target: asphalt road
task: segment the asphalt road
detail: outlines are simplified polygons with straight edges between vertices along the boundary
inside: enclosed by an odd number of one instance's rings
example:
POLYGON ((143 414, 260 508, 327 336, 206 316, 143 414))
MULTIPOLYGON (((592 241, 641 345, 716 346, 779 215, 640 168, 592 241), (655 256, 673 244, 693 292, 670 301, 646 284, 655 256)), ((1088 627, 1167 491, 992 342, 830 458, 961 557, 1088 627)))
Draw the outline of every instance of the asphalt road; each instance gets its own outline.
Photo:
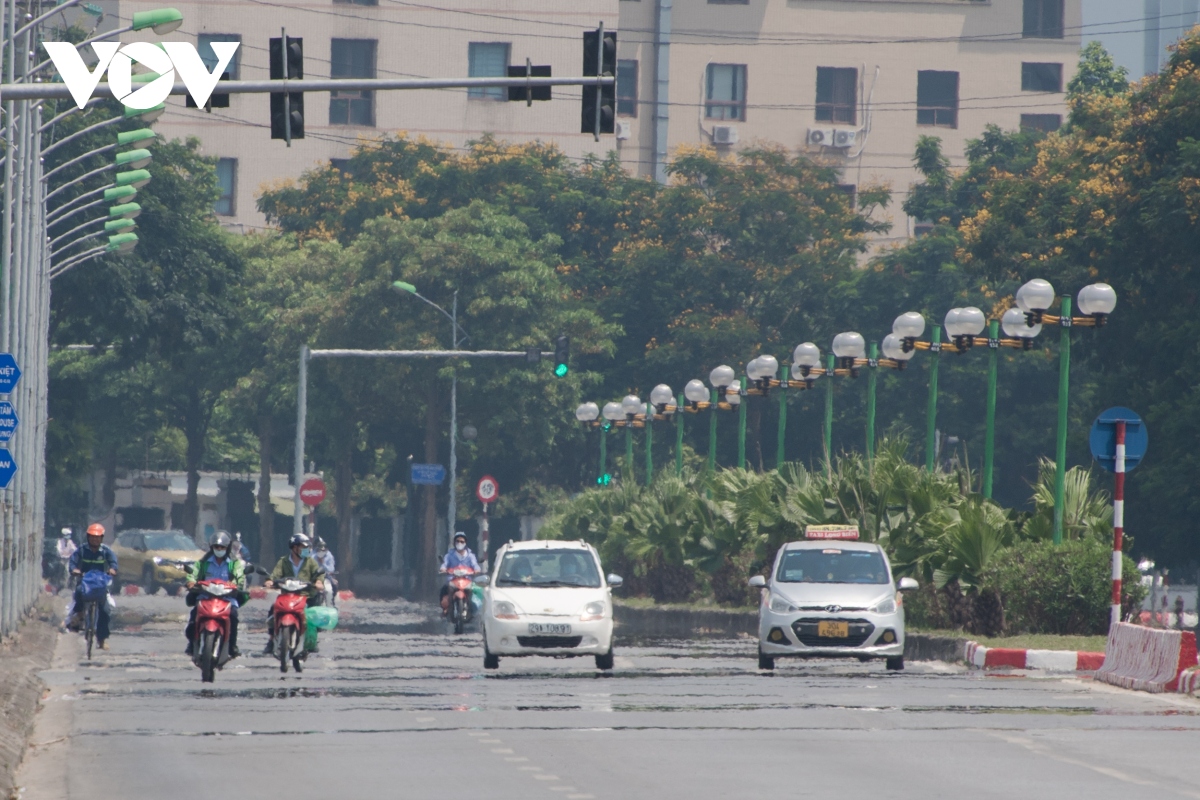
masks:
MULTIPOLYGON (((1070 677, 982 674, 939 663, 913 663, 901 674, 886 673, 881 664, 782 661, 772 676, 757 672, 752 640, 619 642, 612 676, 598 674, 591 660, 508 659, 497 673, 484 673, 479 635, 451 636, 410 604, 358 601, 342 604, 344 628, 324 636, 304 675, 279 675, 277 663, 258 655, 234 661, 208 689, 182 651, 181 624, 160 615, 183 612, 181 600, 122 597, 123 615, 153 611, 158 620, 116 631, 109 651, 90 664, 82 661, 79 636, 64 636, 45 680, 50 687, 20 779, 25 799, 211 800, 220 796, 315 798, 547 799, 812 797, 961 798, 1200 798, 1200 701, 1128 692, 1070 677)), ((263 600, 247 607, 243 649, 261 649, 263 600)))

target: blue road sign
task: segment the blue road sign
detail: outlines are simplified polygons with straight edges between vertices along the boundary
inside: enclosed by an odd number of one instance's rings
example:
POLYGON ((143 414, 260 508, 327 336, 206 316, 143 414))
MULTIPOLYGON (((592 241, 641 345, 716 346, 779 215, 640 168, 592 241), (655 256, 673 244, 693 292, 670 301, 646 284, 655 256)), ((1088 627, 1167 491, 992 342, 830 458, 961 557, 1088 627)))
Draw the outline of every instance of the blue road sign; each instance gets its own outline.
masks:
POLYGON ((0 489, 7 488, 17 471, 17 465, 10 452, 6 449, 0 448, 0 489))
POLYGON ((6 443, 13 437, 19 421, 14 408, 10 402, 6 401, 0 401, 0 443, 6 443))
POLYGON ((445 480, 446 474, 446 470, 444 466, 440 464, 421 464, 415 463, 411 465, 412 475, 412 483, 418 485, 441 485, 445 480))
POLYGON ((1125 472, 1131 471, 1138 465, 1145 454, 1148 446, 1148 432, 1146 426, 1137 413, 1125 407, 1113 407, 1100 414, 1093 424, 1089 438, 1089 443, 1093 457, 1107 471, 1113 472, 1115 468, 1116 422, 1123 420, 1126 424, 1125 447, 1125 472))
POLYGON ((21 371, 14 357, 8 353, 0 353, 0 394, 10 394, 14 389, 21 375, 21 371))

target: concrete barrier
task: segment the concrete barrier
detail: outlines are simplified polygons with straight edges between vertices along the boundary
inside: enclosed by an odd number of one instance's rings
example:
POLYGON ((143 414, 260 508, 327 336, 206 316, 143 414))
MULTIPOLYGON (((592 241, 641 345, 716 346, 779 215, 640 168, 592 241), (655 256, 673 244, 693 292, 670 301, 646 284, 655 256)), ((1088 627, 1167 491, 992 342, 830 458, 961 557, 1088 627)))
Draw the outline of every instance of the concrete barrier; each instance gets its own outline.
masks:
POLYGON ((1157 693, 1176 691, 1180 685, 1180 677, 1187 669, 1197 666, 1197 650, 1195 633, 1188 631, 1154 629, 1126 623, 1118 623, 1110 629, 1104 663, 1096 673, 1095 679, 1121 687, 1157 693))
POLYGON ((973 641, 967 641, 964 650, 964 659, 969 666, 982 669, 1005 668, 1044 670, 1054 672, 1094 671, 1100 668, 1104 660, 1104 654, 1084 651, 1066 651, 1014 648, 990 648, 973 641))
POLYGON ((1200 667, 1193 667, 1184 671, 1179 677, 1177 692, 1184 694, 1194 694, 1200 687, 1200 667))

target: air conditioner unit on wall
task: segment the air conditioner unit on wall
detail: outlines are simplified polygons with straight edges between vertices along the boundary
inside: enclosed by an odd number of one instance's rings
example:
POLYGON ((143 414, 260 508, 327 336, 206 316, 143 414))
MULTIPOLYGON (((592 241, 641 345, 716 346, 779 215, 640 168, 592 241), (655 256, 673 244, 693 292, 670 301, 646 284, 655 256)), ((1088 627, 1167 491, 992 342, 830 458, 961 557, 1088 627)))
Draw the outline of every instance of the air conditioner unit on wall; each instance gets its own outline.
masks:
POLYGON ((715 145, 730 145, 738 143, 738 128, 735 126, 714 126, 712 134, 712 140, 715 145))
POLYGON ((862 129, 852 128, 833 128, 833 147, 851 147, 856 146, 862 133, 862 129))
POLYGON ((806 141, 809 146, 817 146, 830 147, 834 146, 834 130, 831 128, 809 128, 806 141))
POLYGON ((619 120, 614 123, 614 128, 615 138, 618 140, 629 140, 632 136, 632 122, 619 120))

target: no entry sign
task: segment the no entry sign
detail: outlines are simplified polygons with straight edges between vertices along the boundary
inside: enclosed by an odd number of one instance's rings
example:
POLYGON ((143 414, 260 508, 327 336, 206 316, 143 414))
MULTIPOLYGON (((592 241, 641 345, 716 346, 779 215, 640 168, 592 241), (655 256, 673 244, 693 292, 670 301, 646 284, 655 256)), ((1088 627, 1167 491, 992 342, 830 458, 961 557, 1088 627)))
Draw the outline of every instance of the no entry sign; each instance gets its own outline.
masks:
POLYGON ((326 487, 322 479, 318 477, 309 477, 302 484, 300 490, 300 498, 304 504, 314 508, 324 500, 326 495, 326 487))
POLYGON ((495 502, 499 496, 498 481, 489 475, 485 475, 478 481, 476 492, 477 497, 482 503, 487 504, 495 502))

